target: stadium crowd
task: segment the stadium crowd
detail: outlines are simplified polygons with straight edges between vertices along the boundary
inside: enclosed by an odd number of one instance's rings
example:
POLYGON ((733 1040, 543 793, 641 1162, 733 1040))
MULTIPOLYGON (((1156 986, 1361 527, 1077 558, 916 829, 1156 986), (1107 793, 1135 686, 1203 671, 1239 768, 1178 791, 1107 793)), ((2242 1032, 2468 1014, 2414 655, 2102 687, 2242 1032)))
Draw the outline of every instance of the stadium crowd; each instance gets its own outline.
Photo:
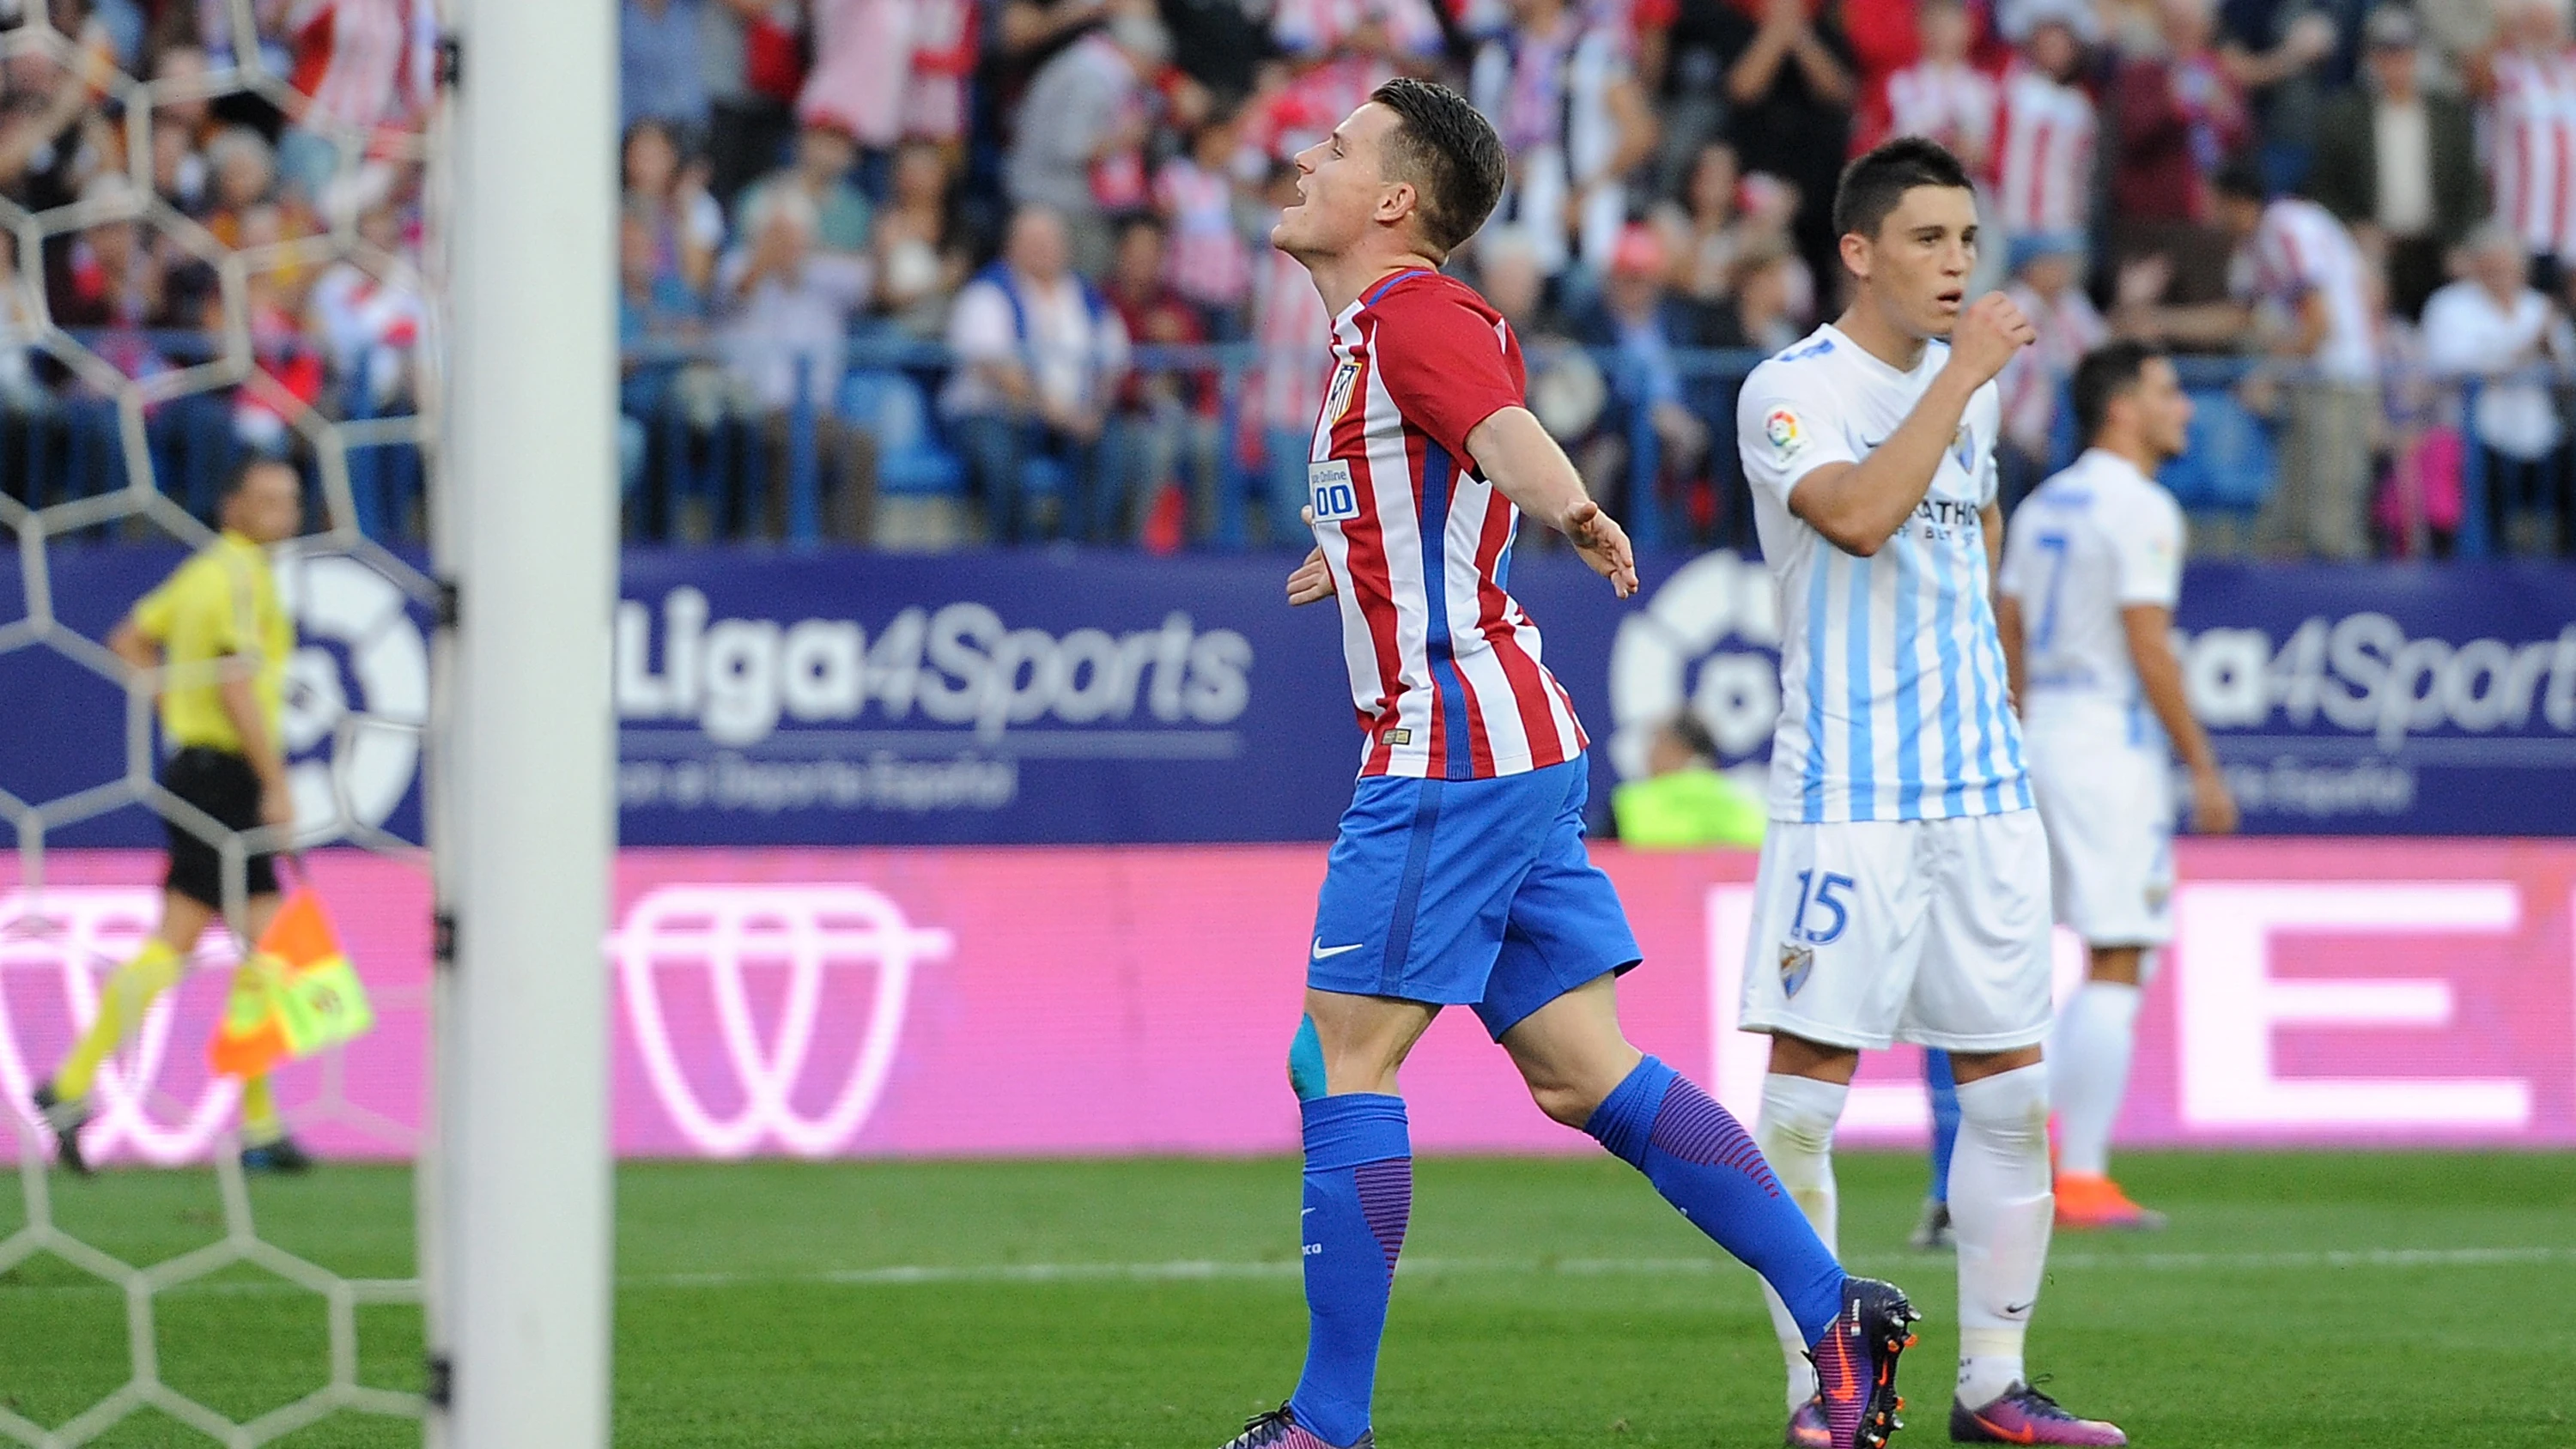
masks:
MULTIPOLYGON (((1533 363, 1532 401, 1612 507, 1659 512, 1668 539, 1750 542, 1730 423, 1735 380, 1834 310, 1840 274, 1825 208, 1841 162, 1889 134, 1930 134, 1962 154, 1986 186, 1982 284, 2014 287, 2042 340, 2007 378, 2007 493, 2018 496, 2070 449, 2062 385, 2085 347, 2118 333, 2198 352, 2196 453, 2176 477, 2202 549, 2343 558, 2450 550, 2465 526, 2509 553, 2576 553, 2576 328, 2576 47, 2560 0, 1895 0, 622 0, 621 436, 632 534, 648 538, 826 537, 910 546, 1067 537, 1171 547, 1295 540, 1327 321, 1301 268, 1265 244, 1297 154, 1392 74, 1441 75, 1495 119, 1515 157, 1503 210, 1458 263, 1517 324, 1533 363)), ((49 26, 65 40, 17 44, 0 67, 0 198, 42 220, 1 235, 0 350, 0 487, 31 501, 96 493, 122 478, 117 398, 140 381, 154 462, 189 502, 244 448, 312 459, 316 420, 407 414, 422 327, 420 123, 435 103, 440 34, 431 0, 252 0, 259 60, 289 86, 245 85, 228 0, 0 0, 0 27, 49 26), (187 371, 248 347, 250 372, 187 371)), ((418 532, 418 462, 387 446, 349 454, 370 531, 418 532)))

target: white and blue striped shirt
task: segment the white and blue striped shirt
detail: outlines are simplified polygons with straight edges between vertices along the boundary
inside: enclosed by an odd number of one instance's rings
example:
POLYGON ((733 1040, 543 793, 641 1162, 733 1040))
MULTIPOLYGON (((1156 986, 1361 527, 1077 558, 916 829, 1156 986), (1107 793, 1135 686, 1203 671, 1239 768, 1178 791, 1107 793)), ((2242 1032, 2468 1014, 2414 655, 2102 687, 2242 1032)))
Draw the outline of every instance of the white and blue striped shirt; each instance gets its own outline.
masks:
POLYGON ((1780 597, 1783 705, 1771 758, 1771 815, 1780 821, 1900 821, 1994 814, 2033 806, 1992 608, 1980 510, 1995 499, 1993 448, 2000 424, 2000 394, 1991 381, 1977 392, 1920 508, 1872 558, 1844 553, 1788 509, 1796 482, 1823 464, 1861 461, 1906 419, 1948 357, 1947 344, 1932 342, 1912 372, 1899 372, 1829 325, 1753 370, 1738 397, 1739 450, 1752 492, 1760 541, 1780 597))

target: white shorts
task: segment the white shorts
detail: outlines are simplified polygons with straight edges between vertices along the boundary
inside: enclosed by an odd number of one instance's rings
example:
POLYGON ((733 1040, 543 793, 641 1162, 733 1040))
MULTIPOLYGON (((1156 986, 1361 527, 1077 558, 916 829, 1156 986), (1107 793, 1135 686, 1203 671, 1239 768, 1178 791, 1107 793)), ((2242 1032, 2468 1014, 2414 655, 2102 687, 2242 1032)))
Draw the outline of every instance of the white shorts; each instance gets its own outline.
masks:
POLYGON ((1762 847, 1739 1019, 1743 1030, 1784 1033, 1830 1046, 1882 1050, 1898 1040, 1957 1051, 1994 1052, 2034 1045, 2049 1035, 2052 1017, 2047 843, 2036 811, 1926 821, 1771 824, 1762 847))
POLYGON ((2171 940, 2173 799, 2171 773, 2159 734, 2143 746, 2093 730, 2028 729, 2024 742, 2035 798, 2049 841, 2056 918, 2090 945, 2159 947, 2171 940))

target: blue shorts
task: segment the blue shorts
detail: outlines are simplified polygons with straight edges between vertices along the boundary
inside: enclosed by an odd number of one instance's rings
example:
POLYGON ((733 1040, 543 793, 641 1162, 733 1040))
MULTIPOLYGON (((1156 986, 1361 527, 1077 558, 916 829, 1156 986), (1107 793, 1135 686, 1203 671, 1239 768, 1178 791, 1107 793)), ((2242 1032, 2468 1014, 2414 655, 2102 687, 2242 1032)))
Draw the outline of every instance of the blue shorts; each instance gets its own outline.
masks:
POLYGON ((1329 856, 1310 952, 1308 983, 1312 989, 1472 1007, 1495 1039, 1543 1005, 1601 975, 1628 970, 1642 957, 1610 880, 1587 859, 1582 816, 1588 793, 1588 764, 1581 757, 1558 765, 1500 778, 1452 781, 1376 776, 1361 778, 1329 856))

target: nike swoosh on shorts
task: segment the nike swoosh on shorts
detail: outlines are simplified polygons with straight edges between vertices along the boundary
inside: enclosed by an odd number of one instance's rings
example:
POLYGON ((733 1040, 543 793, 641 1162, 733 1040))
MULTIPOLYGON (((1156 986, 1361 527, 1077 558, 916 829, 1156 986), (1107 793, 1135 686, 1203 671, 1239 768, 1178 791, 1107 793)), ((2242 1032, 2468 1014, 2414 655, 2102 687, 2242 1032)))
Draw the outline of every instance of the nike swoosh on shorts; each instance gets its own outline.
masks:
POLYGON ((1367 943, 1355 943, 1328 948, 1324 946, 1320 937, 1316 937, 1310 954, 1313 960, 1320 961, 1361 949, 1367 943))

